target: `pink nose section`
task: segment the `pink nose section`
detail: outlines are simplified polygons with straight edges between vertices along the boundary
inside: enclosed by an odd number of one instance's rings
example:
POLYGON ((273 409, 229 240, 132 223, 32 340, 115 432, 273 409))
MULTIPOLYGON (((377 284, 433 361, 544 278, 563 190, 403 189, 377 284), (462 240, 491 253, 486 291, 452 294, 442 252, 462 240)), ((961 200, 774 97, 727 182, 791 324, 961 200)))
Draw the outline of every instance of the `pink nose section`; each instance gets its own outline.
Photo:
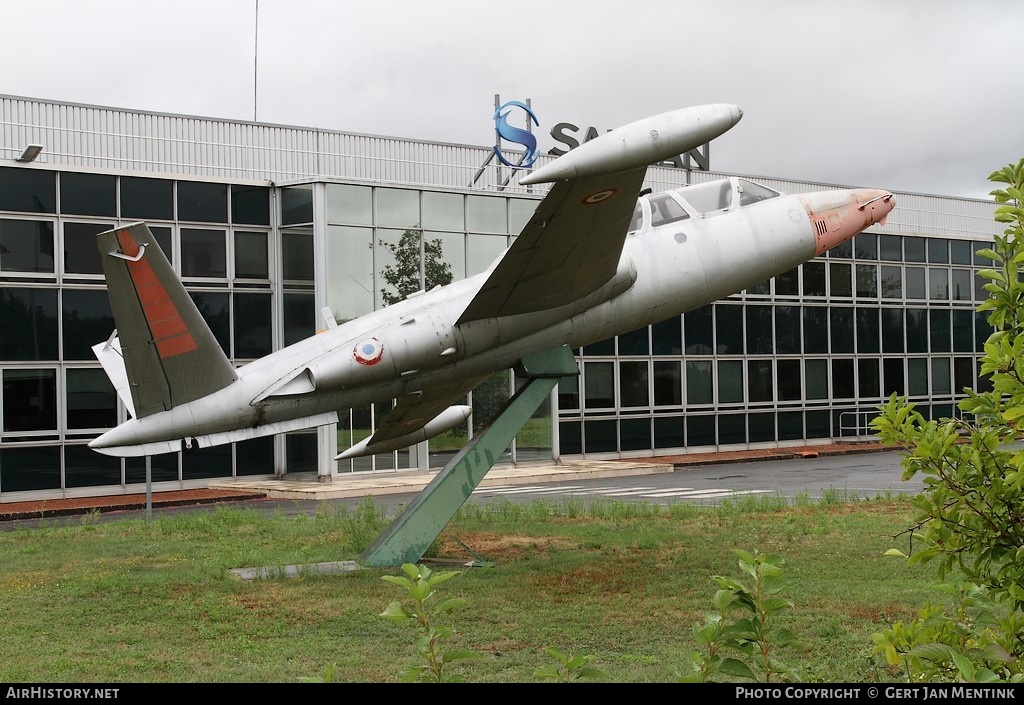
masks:
POLYGON ((884 224, 887 216, 896 204, 892 192, 876 189, 854 189, 817 192, 802 194, 799 197, 805 206, 814 231, 816 242, 816 254, 819 255, 877 223, 884 224))

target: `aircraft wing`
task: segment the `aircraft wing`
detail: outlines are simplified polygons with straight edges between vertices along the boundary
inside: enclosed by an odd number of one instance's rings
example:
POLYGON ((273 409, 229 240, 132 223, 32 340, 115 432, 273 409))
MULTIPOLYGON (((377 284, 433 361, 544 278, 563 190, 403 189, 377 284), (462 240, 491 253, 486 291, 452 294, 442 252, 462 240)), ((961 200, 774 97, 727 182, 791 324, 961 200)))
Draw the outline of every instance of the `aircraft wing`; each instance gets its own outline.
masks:
POLYGON ((617 269, 623 244, 647 168, 643 166, 615 173, 580 177, 556 182, 521 233, 462 314, 457 323, 540 311, 563 305, 588 295, 612 278, 617 269))
POLYGON ((369 441, 371 445, 377 445, 418 431, 447 408, 463 399, 466 394, 485 380, 488 376, 476 377, 450 384, 431 388, 425 391, 406 395, 399 398, 395 407, 377 426, 376 431, 369 441))

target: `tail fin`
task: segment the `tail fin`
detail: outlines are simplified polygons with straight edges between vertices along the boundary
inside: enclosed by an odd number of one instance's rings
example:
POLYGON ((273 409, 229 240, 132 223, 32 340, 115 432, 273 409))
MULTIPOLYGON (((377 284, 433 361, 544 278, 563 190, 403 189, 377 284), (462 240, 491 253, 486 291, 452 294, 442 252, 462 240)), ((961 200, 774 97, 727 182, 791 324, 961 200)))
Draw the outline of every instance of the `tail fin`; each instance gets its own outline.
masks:
POLYGON ((140 418, 205 396, 231 384, 237 377, 233 367, 145 224, 136 223, 99 234, 97 240, 134 406, 135 417, 140 418))

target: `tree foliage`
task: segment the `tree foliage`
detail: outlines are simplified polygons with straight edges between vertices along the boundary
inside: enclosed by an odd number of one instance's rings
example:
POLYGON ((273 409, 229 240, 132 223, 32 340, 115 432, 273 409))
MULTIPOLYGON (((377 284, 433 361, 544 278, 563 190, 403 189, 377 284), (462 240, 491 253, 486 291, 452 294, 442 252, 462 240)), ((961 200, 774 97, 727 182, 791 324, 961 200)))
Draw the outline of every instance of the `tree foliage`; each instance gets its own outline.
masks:
POLYGON ((919 546, 908 559, 912 562, 936 562, 939 578, 962 579, 962 584, 945 586, 954 595, 954 607, 949 610, 929 604, 911 624, 896 623, 888 632, 876 636, 876 643, 891 664, 906 667, 910 679, 1018 680, 1024 677, 1024 506, 1024 449, 1018 442, 1024 429, 1024 284, 1020 277, 1024 258, 1024 158, 991 174, 989 180, 1005 185, 991 192, 997 204, 994 219, 1007 227, 990 248, 978 252, 994 265, 979 272, 989 297, 979 307, 995 330, 985 344, 980 373, 991 377, 991 391, 964 390, 967 397, 958 405, 964 417, 928 421, 904 398, 892 396, 872 424, 884 443, 906 449, 903 479, 923 475, 925 491, 914 499, 915 525, 907 532, 919 546))
POLYGON ((421 289, 428 290, 435 286, 450 284, 453 279, 451 264, 444 260, 443 243, 440 238, 429 240, 423 238, 421 229, 410 229, 405 231, 397 243, 391 243, 380 241, 380 245, 393 255, 395 262, 382 267, 381 275, 387 286, 381 288, 382 301, 388 306, 421 289), (421 278, 421 240, 423 269, 421 278))

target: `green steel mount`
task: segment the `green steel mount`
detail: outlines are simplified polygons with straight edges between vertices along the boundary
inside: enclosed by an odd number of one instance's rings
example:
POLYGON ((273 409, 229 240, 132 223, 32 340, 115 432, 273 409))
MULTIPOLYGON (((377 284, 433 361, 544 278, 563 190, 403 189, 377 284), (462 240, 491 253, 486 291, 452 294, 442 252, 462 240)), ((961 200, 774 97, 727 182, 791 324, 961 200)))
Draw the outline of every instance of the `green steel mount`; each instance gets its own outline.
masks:
POLYGON ((368 566, 385 567, 417 562, 468 499, 520 430, 545 400, 561 378, 579 375, 579 368, 568 346, 524 357, 516 372, 528 380, 507 402, 487 427, 475 435, 463 449, 450 461, 405 509, 360 556, 360 562, 368 566))

